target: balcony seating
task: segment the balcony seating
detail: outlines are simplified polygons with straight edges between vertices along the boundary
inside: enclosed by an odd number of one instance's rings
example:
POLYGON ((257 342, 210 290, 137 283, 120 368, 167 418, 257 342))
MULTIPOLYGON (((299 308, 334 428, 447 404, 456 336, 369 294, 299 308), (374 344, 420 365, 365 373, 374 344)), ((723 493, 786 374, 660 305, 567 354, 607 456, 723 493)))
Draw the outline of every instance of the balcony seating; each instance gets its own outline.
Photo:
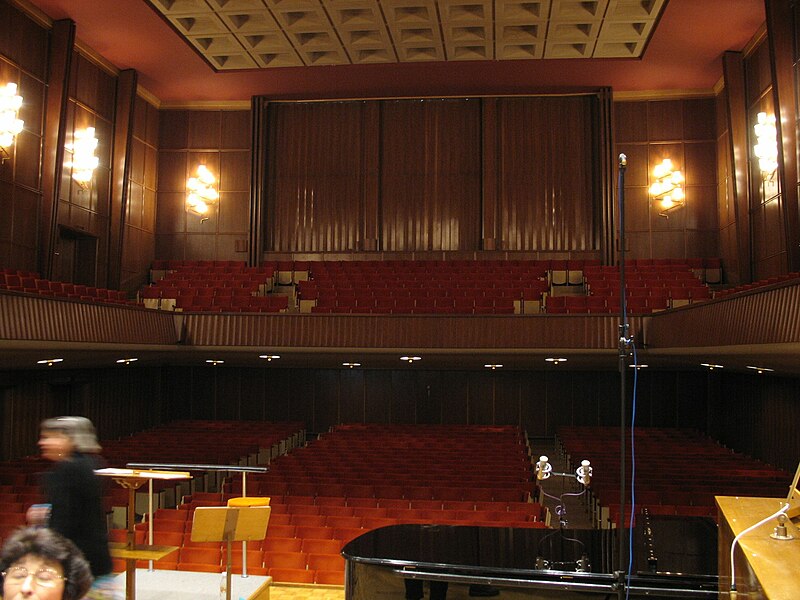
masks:
POLYGON ((108 304, 133 304, 134 302, 128 300, 127 293, 122 291, 48 280, 40 278, 37 273, 2 269, 0 273, 0 289, 56 298, 108 304))

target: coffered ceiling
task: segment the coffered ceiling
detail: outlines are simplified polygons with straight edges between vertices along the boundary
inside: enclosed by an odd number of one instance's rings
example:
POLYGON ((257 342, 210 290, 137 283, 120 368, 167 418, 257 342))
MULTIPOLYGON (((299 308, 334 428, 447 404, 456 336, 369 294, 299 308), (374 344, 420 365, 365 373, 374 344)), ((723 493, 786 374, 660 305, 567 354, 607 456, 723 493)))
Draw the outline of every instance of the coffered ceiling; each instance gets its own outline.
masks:
POLYGON ((409 62, 578 58, 636 58, 642 55, 667 0, 258 0, 147 0, 175 29, 216 70, 230 70, 279 67, 409 62))

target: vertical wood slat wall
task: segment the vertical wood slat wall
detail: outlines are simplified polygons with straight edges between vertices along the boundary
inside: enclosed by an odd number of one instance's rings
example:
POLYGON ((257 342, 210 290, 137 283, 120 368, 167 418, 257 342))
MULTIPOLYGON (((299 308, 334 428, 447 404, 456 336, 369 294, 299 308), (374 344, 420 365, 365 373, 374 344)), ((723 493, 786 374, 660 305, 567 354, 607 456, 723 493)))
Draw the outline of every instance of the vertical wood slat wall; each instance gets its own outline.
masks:
POLYGON ((594 163, 607 157, 598 147, 601 112, 595 95, 548 97, 270 104, 269 182, 266 250, 274 252, 338 252, 371 249, 400 252, 481 250, 485 237, 492 249, 518 251, 597 252, 600 246, 598 221, 605 199, 594 163), (380 161, 365 172, 363 154, 378 146, 380 161), (375 209, 380 225, 378 244, 372 244, 370 224, 375 209), (377 169, 377 199, 366 189, 373 177, 372 168, 377 169), (380 116, 367 111, 377 104, 380 116), (491 128, 482 120, 494 119, 491 128))
POLYGON ((627 250, 629 258, 673 258, 714 257, 719 255, 717 202, 716 113, 714 99, 707 99, 615 102, 615 139, 616 153, 626 153, 628 163, 625 179, 625 205, 627 250), (675 168, 680 169, 685 177, 686 207, 665 218, 659 215, 658 201, 650 198, 648 192, 654 167, 665 158, 671 159, 675 168))

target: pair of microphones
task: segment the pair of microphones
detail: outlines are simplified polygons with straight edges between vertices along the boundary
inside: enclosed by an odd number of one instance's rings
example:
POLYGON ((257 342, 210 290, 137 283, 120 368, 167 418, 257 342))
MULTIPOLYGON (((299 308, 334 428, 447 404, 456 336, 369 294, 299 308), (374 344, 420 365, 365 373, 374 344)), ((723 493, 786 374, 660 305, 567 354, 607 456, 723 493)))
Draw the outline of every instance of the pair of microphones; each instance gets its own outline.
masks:
MULTIPOLYGON (((553 474, 553 469, 547 456, 542 454, 536 464, 535 471, 537 480, 542 481, 549 478, 553 474)), ((583 460, 578 468, 575 472, 578 482, 586 487, 590 487, 593 471, 589 460, 583 460)), ((558 475, 566 475, 568 474, 554 473, 558 475)))

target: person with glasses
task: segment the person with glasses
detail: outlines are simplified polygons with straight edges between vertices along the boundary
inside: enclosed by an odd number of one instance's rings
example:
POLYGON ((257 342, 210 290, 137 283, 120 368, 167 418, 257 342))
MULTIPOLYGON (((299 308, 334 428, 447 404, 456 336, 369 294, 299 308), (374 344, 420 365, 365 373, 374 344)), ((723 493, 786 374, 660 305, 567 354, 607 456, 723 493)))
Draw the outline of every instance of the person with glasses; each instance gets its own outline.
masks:
POLYGON ((93 580, 88 563, 74 544, 50 529, 39 527, 28 527, 17 530, 6 541, 0 553, 0 575, 2 579, 2 599, 7 600, 81 600, 90 588, 93 580))

